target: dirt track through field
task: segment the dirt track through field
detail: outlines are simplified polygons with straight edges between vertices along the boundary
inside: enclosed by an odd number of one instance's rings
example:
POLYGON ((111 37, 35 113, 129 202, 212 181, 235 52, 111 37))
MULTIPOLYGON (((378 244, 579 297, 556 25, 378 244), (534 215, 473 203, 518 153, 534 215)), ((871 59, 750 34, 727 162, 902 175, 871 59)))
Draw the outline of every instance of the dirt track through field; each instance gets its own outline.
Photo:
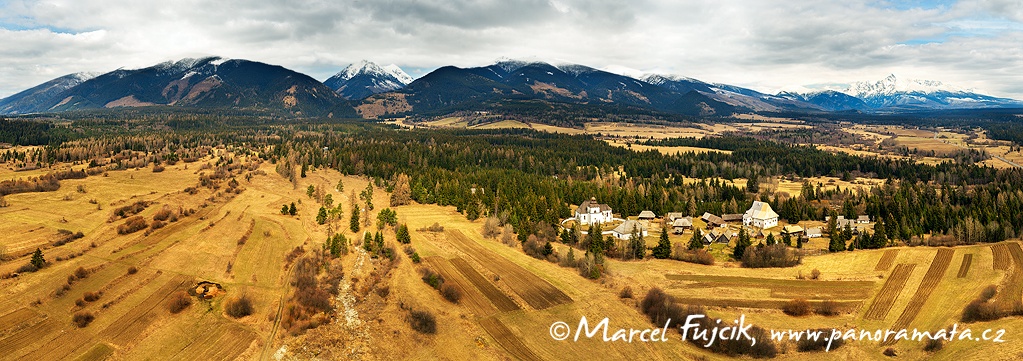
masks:
POLYGON ((669 286, 669 288, 681 288, 685 289, 700 288, 728 287, 766 289, 771 291, 771 297, 788 299, 801 298, 822 300, 827 299, 859 300, 866 299, 875 283, 874 281, 826 281, 804 280, 757 278, 734 276, 696 275, 666 274, 665 278, 672 281, 694 282, 678 286, 669 286))
POLYGON ((1011 262, 1009 251, 1006 242, 994 244, 990 247, 992 252, 993 260, 993 270, 1008 270, 1009 266, 1011 262))
POLYGON ((479 323, 503 349, 514 358, 520 360, 541 361, 542 359, 530 349, 509 329, 500 320, 495 317, 489 317, 480 320, 479 323))
POLYGON ((972 263, 973 254, 965 254, 963 256, 961 265, 957 274, 957 278, 964 278, 967 276, 972 263))
POLYGON ((874 271, 888 271, 892 266, 899 252, 899 249, 890 249, 885 251, 875 267, 874 271))
POLYGON ((898 264, 887 278, 884 284, 865 314, 864 318, 871 320, 882 320, 887 316, 897 297, 901 292, 915 268, 916 264, 898 264))
POLYGON ((453 286, 460 292, 462 296, 459 303, 465 306, 474 314, 481 317, 488 316, 494 314, 497 310, 484 294, 467 280, 453 267, 449 261, 440 257, 428 257, 424 260, 443 277, 445 284, 453 286))
POLYGON ((571 298, 559 289, 548 282, 525 269, 483 247, 467 237, 461 232, 457 230, 447 230, 447 238, 454 246, 486 268, 495 274, 500 276, 501 281, 505 283, 531 307, 538 310, 542 310, 553 306, 574 302, 571 298))
MULTIPOLYGON (((894 330, 899 330, 908 328, 910 324, 917 316, 930 296, 941 281, 952 260, 955 250, 947 248, 943 248, 938 250, 929 268, 916 292, 905 309, 892 328, 894 330)), ((889 345, 894 344, 897 340, 893 338, 882 343, 882 345, 889 345)))

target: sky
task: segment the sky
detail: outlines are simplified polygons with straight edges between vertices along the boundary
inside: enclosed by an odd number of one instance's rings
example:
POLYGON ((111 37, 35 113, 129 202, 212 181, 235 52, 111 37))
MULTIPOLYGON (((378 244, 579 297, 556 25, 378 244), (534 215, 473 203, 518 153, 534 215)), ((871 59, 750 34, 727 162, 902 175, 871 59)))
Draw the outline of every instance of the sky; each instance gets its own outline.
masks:
POLYGON ((140 68, 171 60, 212 55, 260 61, 283 66, 323 80, 349 64, 365 59, 382 65, 395 63, 415 78, 444 65, 467 67, 488 65, 501 58, 546 60, 640 73, 678 74, 710 82, 732 84, 770 93, 842 87, 854 81, 876 81, 892 73, 901 78, 936 80, 986 94, 1023 99, 1023 0, 940 1, 872 1, 732 0, 728 1, 612 0, 289 0, 159 0, 0 0, 0 98, 66 74, 83 71, 105 72, 120 68, 140 68))

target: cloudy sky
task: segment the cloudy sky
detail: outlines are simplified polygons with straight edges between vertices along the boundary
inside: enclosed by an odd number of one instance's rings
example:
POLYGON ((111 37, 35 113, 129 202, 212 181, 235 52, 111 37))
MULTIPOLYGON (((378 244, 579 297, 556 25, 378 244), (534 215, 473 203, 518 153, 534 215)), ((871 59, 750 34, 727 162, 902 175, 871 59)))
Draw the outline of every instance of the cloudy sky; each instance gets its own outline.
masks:
POLYGON ((1023 0, 944 1, 791 1, 737 0, 733 1, 607 0, 369 0, 347 1, 313 0, 159 0, 0 0, 0 98, 64 74, 81 71, 106 72, 120 67, 138 68, 173 59, 211 55, 256 60, 284 66, 323 80, 350 63, 363 59, 383 64, 396 63, 416 78, 442 65, 483 66, 503 57, 578 63, 595 67, 678 74, 712 82, 729 83, 767 92, 841 86, 852 81, 877 80, 893 73, 902 78, 938 80, 989 94, 1023 99, 1023 0))

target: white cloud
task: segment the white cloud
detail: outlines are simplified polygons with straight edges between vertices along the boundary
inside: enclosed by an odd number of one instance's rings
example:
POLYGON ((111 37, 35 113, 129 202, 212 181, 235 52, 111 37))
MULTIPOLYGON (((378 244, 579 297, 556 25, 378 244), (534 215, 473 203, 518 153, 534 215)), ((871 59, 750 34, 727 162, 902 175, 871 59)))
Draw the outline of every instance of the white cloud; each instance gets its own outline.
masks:
POLYGON ((488 0, 262 1, 11 0, 0 5, 0 96, 5 96, 64 74, 79 71, 107 71, 121 67, 140 67, 189 56, 218 55, 279 64, 323 80, 349 63, 362 59, 401 65, 414 75, 443 65, 482 66, 501 56, 571 61, 598 68, 615 65, 650 72, 677 73, 710 82, 730 83, 769 92, 817 84, 833 84, 877 79, 894 72, 901 77, 933 79, 1002 96, 1023 97, 1023 8, 1015 1, 990 0, 899 10, 884 2, 718 1, 679 2, 666 0, 619 1, 551 0, 488 0))

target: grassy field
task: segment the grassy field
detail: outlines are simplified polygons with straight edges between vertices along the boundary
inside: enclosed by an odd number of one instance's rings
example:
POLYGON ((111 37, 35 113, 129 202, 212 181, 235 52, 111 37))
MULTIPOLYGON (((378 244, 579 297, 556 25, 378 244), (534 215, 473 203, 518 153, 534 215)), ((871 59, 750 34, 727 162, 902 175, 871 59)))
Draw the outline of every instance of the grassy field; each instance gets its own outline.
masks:
MULTIPOLYGON (((288 256, 297 246, 309 251, 320 248, 328 228, 315 222, 317 203, 304 193, 308 184, 326 189, 347 213, 336 229, 358 243, 362 234, 347 230, 348 192, 365 189, 369 181, 328 170, 312 170, 295 185, 274 173, 271 163, 235 174, 242 192, 196 187, 206 164, 231 155, 222 150, 196 163, 178 163, 157 174, 150 169, 132 169, 65 181, 57 192, 15 194, 7 197, 11 207, 0 210, 2 244, 15 259, 0 263, 0 274, 12 273, 29 261, 31 251, 41 247, 51 264, 39 271, 0 280, 0 359, 273 359, 281 357, 337 359, 590 359, 594 358, 729 359, 676 339, 663 343, 607 343, 594 340, 554 341, 547 331, 555 320, 574 325, 583 315, 593 321, 608 317, 615 328, 651 328, 651 323, 639 310, 640 299, 652 287, 662 288, 682 302, 704 306, 712 316, 729 320, 745 314, 748 322, 771 329, 841 328, 872 329, 899 327, 935 329, 957 323, 964 307, 990 285, 998 286, 997 301, 1007 306, 1023 298, 1023 251, 1018 242, 948 248, 907 247, 807 256, 799 267, 747 270, 729 259, 730 247, 714 244, 715 265, 699 265, 670 260, 607 261, 607 276, 597 281, 587 280, 574 269, 530 257, 521 250, 481 236, 482 220, 469 221, 452 207, 415 204, 395 207, 400 222, 409 224, 413 247, 424 260, 414 264, 398 247, 399 260, 385 276, 378 273, 386 264, 356 247, 342 259, 345 278, 328 322, 301 335, 281 328, 293 268, 288 256), (116 231, 125 221, 112 216, 115 209, 141 201, 151 202, 138 214, 150 221, 163 209, 196 210, 163 227, 124 235, 116 231), (226 293, 208 300, 193 299, 192 305, 180 313, 170 313, 168 303, 175 292, 193 290, 199 280, 221 283, 226 293), (814 307, 833 300, 843 312, 833 316, 788 316, 780 308, 795 298, 807 299, 814 307), (451 303, 421 280, 420 268, 431 267, 463 295, 460 303, 451 303), (406 307, 431 311, 437 318, 437 334, 425 336, 408 328, 406 307), (225 314, 226 299, 243 295, 253 298, 254 314, 236 320, 225 314), (83 238, 55 247, 61 229, 85 234, 83 238), (89 312, 95 319, 83 329, 71 323, 74 313, 89 312), (280 206, 296 202, 297 216, 280 215, 280 206), (819 280, 802 279, 815 269, 822 273, 819 280), (333 189, 340 179, 345 185, 344 195, 333 189), (435 224, 445 227, 440 233, 425 230, 435 224), (87 275, 68 281, 80 267, 87 275), (625 286, 632 290, 632 297, 620 297, 625 286), (88 294, 99 294, 97 301, 83 301, 88 294)), ((1003 358, 1023 351, 1019 343, 951 342, 939 353, 926 353, 921 342, 903 341, 891 344, 903 359, 1003 358)), ((888 346, 872 342, 852 342, 827 356, 852 359, 888 359, 880 353, 888 346)), ((1010 341, 1023 331, 1023 319, 1014 317, 967 325, 975 329, 1004 328, 1010 341)), ((788 342, 778 360, 816 360, 822 354, 799 352, 788 342)), ((388 194, 378 187, 373 195, 377 211, 388 205, 388 194)), ((29 173, 0 169, 0 180, 24 177, 29 173)), ((827 239, 814 239, 806 248, 826 248, 827 239)), ((672 243, 688 242, 690 234, 670 236, 672 243)), ((845 188, 859 185, 812 179, 845 188)), ((656 230, 646 240, 649 246, 657 244, 656 230)), ((557 243, 554 248, 563 256, 569 248, 557 243)), ((393 242, 393 232, 386 230, 387 242, 393 242)))

